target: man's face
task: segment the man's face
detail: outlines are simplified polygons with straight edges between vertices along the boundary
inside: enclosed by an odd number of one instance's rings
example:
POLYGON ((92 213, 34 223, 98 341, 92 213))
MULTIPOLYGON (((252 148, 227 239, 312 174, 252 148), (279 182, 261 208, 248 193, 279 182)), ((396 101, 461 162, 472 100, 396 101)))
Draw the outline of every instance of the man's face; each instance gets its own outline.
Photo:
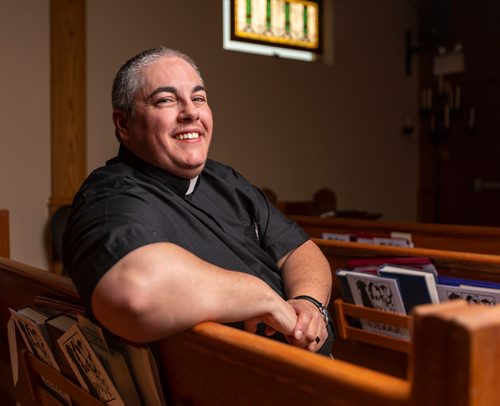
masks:
POLYGON ((120 111, 113 111, 113 119, 123 144, 144 160, 182 178, 193 178, 201 172, 205 164, 212 136, 213 123, 211 110, 208 105, 206 92, 199 76, 188 62, 178 57, 164 57, 145 67, 142 72, 144 82, 135 96, 135 115, 131 118, 126 119, 120 111))

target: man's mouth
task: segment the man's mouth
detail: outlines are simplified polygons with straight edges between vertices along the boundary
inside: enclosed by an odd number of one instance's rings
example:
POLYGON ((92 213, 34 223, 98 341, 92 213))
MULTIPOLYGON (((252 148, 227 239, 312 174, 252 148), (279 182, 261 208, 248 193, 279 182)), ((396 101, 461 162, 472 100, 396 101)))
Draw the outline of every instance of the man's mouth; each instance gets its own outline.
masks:
POLYGON ((174 137, 177 140, 196 139, 197 139, 200 137, 199 133, 195 132, 188 132, 190 133, 179 134, 174 137))

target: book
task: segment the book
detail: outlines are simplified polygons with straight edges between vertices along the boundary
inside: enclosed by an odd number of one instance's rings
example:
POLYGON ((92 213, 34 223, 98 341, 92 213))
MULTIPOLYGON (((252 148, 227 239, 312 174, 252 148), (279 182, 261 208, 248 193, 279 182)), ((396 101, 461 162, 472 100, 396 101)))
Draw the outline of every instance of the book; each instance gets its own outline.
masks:
POLYGON ((112 337, 107 337, 110 347, 127 355, 126 358, 144 405, 153 406, 164 406, 166 403, 162 389, 159 371, 154 355, 149 346, 144 344, 129 343, 121 339, 116 339, 112 337))
POLYGON ((336 233, 323 232, 321 235, 322 240, 323 239, 340 241, 344 241, 348 242, 351 241, 351 236, 350 234, 336 233))
POLYGON ((60 313, 45 320, 45 326, 54 349, 54 355, 62 373, 73 382, 78 383, 78 380, 60 347, 57 343, 57 341, 73 324, 77 323, 77 319, 65 313, 60 313))
MULTIPOLYGON (((48 318, 48 315, 40 311, 29 306, 24 306, 17 309, 13 309, 9 308, 12 317, 29 352, 42 361, 57 371, 62 372, 56 359, 50 338, 45 326, 45 322, 48 318)), ((46 388, 64 405, 71 405, 71 400, 68 394, 66 393, 51 381, 42 375, 41 379, 46 388)))
POLYGON ((85 315, 86 312, 84 307, 78 304, 54 298, 42 296, 35 296, 33 300, 33 307, 39 309, 45 313, 49 314, 53 316, 64 313, 76 317, 78 314, 85 315))
POLYGON ((397 266, 391 265, 384 265, 379 268, 378 274, 383 277, 390 278, 397 280, 407 314, 409 314, 414 306, 422 304, 433 303, 439 303, 439 298, 436 286, 436 282, 434 274, 425 271, 397 266))
POLYGON ((60 368, 56 361, 51 344, 50 338, 44 324, 48 316, 28 306, 24 306, 17 309, 9 309, 14 318, 19 331, 28 350, 39 359, 49 365, 60 373, 60 368))
POLYGON ((414 269, 418 269, 432 273, 436 276, 438 274, 436 268, 429 257, 373 257, 369 258, 355 258, 348 260, 347 267, 357 272, 369 272, 377 275, 379 267, 386 264, 404 266, 414 269))
POLYGON ((485 281, 481 280, 460 278, 454 277, 438 275, 437 280, 437 284, 456 286, 466 286, 481 287, 491 289, 500 289, 500 283, 498 282, 485 281))
POLYGON ((450 300, 461 299, 466 301, 469 303, 476 303, 490 306, 494 306, 498 303, 500 303, 500 289, 493 289, 480 287, 460 285, 460 286, 437 284, 437 288, 440 301, 442 302, 450 300))
POLYGON ((338 269, 335 273, 338 284, 337 284, 339 288, 341 297, 344 302, 354 304, 354 300, 351 291, 347 277, 347 273, 348 274, 353 272, 351 270, 343 269, 338 269))
POLYGON ((379 245, 389 246, 404 247, 413 248, 414 244, 409 240, 404 238, 386 237, 374 237, 373 239, 373 243, 379 245))
POLYGON ((57 341, 61 348, 68 362, 82 387, 95 397, 109 405, 114 406, 123 406, 124 403, 117 389, 103 365, 78 325, 74 323, 57 341))
MULTIPOLYGON (((342 269, 338 269, 335 273, 337 281, 337 285, 339 288, 341 297, 344 302, 348 303, 355 304, 354 301, 347 278, 347 274, 353 271, 342 269)), ((346 318, 349 322, 350 325, 359 328, 363 327, 362 326, 359 319, 357 318, 346 316, 346 318)))
POLYGON ((109 346, 101 328, 83 316, 78 315, 78 325, 98 357, 114 383, 118 391, 126 405, 132 405, 141 404, 141 400, 134 380, 132 377, 125 355, 120 352, 115 350, 109 346))
MULTIPOLYGON (((383 311, 405 315, 406 311, 400 294, 397 281, 394 279, 369 274, 353 272, 347 272, 346 275, 354 302, 355 304, 383 311)), ((374 332, 406 340, 410 340, 409 330, 392 325, 369 320, 361 319, 361 324, 364 329, 374 332)))

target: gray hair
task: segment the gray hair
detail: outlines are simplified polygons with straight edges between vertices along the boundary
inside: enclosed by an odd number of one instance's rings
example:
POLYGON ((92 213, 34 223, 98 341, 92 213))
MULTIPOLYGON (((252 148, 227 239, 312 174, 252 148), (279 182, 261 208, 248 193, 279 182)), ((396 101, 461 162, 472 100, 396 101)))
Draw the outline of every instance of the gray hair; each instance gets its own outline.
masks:
POLYGON ((121 111, 127 116, 131 118, 134 114, 134 98, 136 93, 143 83, 142 71, 145 67, 158 60, 164 57, 177 57, 182 59, 190 64, 203 82, 199 69, 193 59, 185 54, 177 50, 162 46, 146 50, 133 57, 123 64, 117 73, 113 81, 112 92, 112 108, 121 111))

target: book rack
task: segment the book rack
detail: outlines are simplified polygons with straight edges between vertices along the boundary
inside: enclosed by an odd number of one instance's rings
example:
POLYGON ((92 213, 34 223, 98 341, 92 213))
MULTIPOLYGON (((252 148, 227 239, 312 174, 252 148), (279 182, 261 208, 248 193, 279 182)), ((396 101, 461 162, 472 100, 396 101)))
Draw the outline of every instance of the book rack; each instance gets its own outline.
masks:
POLYGON ((346 303, 341 299, 336 299, 334 303, 335 313, 334 311, 339 338, 346 340, 352 340, 362 342, 373 345, 408 354, 411 354, 411 343, 405 340, 389 336, 368 331, 350 324, 347 317, 351 317, 360 318, 408 329, 410 328, 411 320, 409 316, 385 312, 378 310, 352 304, 346 303))
POLYGON ((21 359, 27 375, 27 383, 30 390, 32 398, 44 405, 63 405, 64 403, 51 393, 42 383, 42 377, 51 382, 69 396, 73 405, 104 406, 105 403, 95 398, 87 391, 67 378, 62 374, 43 362, 27 351, 22 351, 21 359))

